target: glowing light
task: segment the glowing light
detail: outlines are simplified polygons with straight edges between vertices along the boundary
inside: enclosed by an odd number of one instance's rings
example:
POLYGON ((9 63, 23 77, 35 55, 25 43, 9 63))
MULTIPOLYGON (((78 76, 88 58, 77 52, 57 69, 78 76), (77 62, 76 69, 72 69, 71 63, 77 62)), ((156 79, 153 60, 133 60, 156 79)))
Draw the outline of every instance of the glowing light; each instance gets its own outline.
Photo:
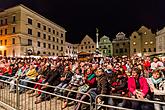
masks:
POLYGON ((148 43, 149 42, 145 42, 146 46, 148 43))

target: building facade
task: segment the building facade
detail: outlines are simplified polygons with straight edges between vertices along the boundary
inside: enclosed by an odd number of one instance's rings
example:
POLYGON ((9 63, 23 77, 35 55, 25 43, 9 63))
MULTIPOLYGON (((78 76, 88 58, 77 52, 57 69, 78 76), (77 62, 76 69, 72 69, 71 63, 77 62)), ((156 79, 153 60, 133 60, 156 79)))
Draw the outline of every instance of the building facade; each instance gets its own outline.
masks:
POLYGON ((99 50, 103 56, 112 56, 113 52, 112 43, 109 38, 110 37, 104 36, 100 38, 99 45, 99 50))
POLYGON ((30 54, 37 55, 44 55, 55 56, 64 55, 65 47, 65 36, 66 30, 62 27, 58 25, 44 17, 30 9, 23 5, 17 5, 19 6, 12 7, 0 12, 0 43, 1 47, 0 51, 0 55, 5 56, 25 56, 30 54))
POLYGON ((156 51, 156 41, 155 34, 152 33, 151 30, 144 26, 142 26, 139 30, 132 33, 130 37, 130 53, 131 57, 133 55, 139 55, 141 56, 146 55, 150 55, 155 53, 156 51))
POLYGON ((92 38, 91 38, 87 35, 86 35, 79 45, 78 48, 78 53, 82 52, 93 53, 96 51, 96 44, 93 40, 92 38))
POLYGON ((66 48, 65 56, 72 57, 77 57, 78 49, 77 47, 79 46, 76 44, 72 44, 68 42, 65 42, 65 50, 66 48))
POLYGON ((164 28, 157 32, 156 35, 156 53, 165 53, 165 26, 164 28))
POLYGON ((125 56, 129 56, 130 54, 129 55, 130 49, 130 42, 128 38, 126 38, 125 34, 123 32, 119 32, 116 36, 115 40, 114 38, 112 42, 113 48, 113 56, 120 56, 118 57, 125 56))

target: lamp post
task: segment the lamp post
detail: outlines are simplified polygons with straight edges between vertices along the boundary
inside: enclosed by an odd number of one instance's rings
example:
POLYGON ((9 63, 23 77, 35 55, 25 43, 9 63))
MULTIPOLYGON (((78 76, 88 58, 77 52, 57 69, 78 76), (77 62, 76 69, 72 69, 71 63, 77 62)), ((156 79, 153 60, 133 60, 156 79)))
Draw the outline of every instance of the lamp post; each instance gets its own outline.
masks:
POLYGON ((98 40, 99 32, 98 34, 99 31, 97 27, 96 29, 96 49, 97 51, 99 47, 98 44, 98 40))

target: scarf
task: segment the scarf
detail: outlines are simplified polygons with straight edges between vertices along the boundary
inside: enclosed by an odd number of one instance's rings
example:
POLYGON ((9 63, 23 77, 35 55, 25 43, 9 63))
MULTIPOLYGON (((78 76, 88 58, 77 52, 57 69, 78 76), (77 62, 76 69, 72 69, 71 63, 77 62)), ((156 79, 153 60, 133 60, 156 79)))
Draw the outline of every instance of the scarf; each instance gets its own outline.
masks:
POLYGON ((155 80, 152 75, 151 79, 154 85, 155 84, 159 84, 162 80, 162 78, 159 78, 155 80))

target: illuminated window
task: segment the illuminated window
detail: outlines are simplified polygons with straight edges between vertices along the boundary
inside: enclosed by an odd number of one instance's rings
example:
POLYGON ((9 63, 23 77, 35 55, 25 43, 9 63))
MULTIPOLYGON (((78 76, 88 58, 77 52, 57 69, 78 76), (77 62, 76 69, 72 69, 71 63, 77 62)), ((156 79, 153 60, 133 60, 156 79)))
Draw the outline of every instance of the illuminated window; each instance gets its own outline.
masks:
POLYGON ((136 45, 136 42, 133 42, 133 45, 136 45))
POLYGON ((150 43, 151 44, 153 44, 152 40, 150 43))
POLYGON ((148 43, 149 42, 145 42, 146 46, 148 43))

